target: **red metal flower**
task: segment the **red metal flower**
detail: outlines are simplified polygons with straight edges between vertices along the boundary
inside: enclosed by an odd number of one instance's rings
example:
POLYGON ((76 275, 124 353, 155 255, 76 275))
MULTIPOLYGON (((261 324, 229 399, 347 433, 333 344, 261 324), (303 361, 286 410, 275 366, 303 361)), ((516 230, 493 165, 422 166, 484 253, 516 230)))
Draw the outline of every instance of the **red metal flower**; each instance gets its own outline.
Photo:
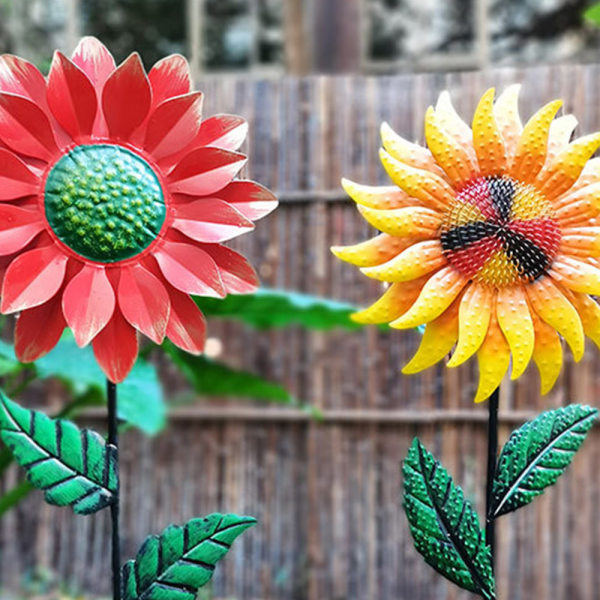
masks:
POLYGON ((6 313, 20 312, 15 331, 16 352, 22 361, 33 361, 54 347, 66 325, 71 328, 80 347, 92 342, 97 361, 114 383, 123 380, 135 362, 138 349, 136 329, 158 344, 166 337, 186 351, 199 354, 204 344, 205 320, 189 294, 223 297, 228 293, 246 293, 255 290, 258 277, 243 256, 220 244, 255 227, 253 221, 269 213, 277 204, 275 197, 263 187, 251 181, 232 180, 245 163, 245 156, 236 152, 246 136, 247 124, 238 116, 220 115, 201 121, 202 94, 192 91, 187 60, 177 55, 164 58, 146 74, 138 54, 133 54, 117 68, 109 51, 96 38, 83 38, 70 60, 57 51, 47 80, 29 62, 13 56, 0 56, 0 252, 2 285, 0 311, 6 313))

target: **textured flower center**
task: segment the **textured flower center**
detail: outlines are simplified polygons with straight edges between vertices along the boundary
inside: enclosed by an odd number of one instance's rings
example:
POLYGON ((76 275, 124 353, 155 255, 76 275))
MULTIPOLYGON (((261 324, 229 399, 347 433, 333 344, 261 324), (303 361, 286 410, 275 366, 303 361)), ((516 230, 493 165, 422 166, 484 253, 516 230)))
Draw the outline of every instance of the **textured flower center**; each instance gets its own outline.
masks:
POLYGON ((553 216, 550 204, 546 198, 532 186, 506 177, 495 176, 476 179, 465 186, 457 195, 442 224, 441 243, 447 258, 453 266, 472 280, 498 287, 508 286, 517 282, 530 282, 541 276, 549 269, 560 243, 560 230, 553 216))
POLYGON ((123 147, 107 144, 80 145, 63 156, 48 174, 45 190, 45 211, 49 225, 60 240, 79 255, 94 261, 111 263, 135 256, 147 248, 158 235, 164 222, 166 210, 163 193, 158 179, 154 171, 144 159, 123 147))

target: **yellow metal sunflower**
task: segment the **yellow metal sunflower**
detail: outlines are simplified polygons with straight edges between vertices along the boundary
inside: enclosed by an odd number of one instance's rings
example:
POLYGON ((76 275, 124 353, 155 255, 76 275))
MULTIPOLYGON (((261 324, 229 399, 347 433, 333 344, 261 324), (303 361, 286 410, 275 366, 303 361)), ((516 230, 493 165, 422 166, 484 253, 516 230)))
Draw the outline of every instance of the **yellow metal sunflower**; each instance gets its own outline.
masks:
POLYGON ((474 114, 472 129, 457 114, 446 91, 441 94, 435 108, 429 107, 425 117, 425 133, 428 149, 404 140, 383 123, 381 160, 394 185, 381 187, 363 186, 344 179, 342 183, 365 219, 383 233, 358 245, 331 248, 338 257, 361 268, 364 275, 390 284, 383 296, 373 305, 354 316, 361 323, 389 323, 392 328, 405 329, 427 324, 420 347, 402 372, 413 374, 429 367, 454 350, 447 366, 456 367, 477 353, 480 375, 475 402, 485 400, 499 385, 512 362, 512 380, 521 376, 532 358, 540 371, 542 394, 552 389, 563 363, 560 335, 567 341, 577 362, 584 354, 584 334, 600 346, 600 307, 588 294, 600 294, 600 163, 591 157, 600 145, 600 133, 569 140, 578 121, 571 115, 554 118, 562 104, 558 99, 544 106, 522 127, 518 109, 519 86, 510 86, 494 103, 494 89, 485 92, 474 114))

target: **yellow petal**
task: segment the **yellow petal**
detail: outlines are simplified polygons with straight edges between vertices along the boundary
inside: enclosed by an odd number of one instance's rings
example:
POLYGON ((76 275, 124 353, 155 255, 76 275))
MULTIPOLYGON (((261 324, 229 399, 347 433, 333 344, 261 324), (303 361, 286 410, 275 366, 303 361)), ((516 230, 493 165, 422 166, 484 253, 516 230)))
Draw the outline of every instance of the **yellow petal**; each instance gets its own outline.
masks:
POLYGON ((597 302, 593 298, 586 294, 579 293, 566 290, 565 294, 567 298, 573 305, 576 309, 581 319, 585 333, 600 349, 600 307, 597 302))
POLYGON ((584 351, 584 334, 581 320, 575 308, 567 299, 549 277, 543 276, 525 287, 531 305, 539 317, 561 334, 571 348, 576 363, 582 358, 584 351))
POLYGON ((396 160, 416 168, 432 171, 441 176, 445 176, 443 172, 428 149, 406 140, 399 135, 390 127, 388 123, 383 122, 380 129, 381 137, 383 146, 388 153, 396 160))
MULTIPOLYGON (((600 183, 600 158, 591 158, 585 165, 579 177, 571 187, 565 192, 554 200, 556 206, 560 206, 564 201, 568 202, 567 197, 583 188, 596 183, 600 183)), ((546 166, 538 178, 540 180, 547 170, 546 166)))
POLYGON ((395 186, 369 186, 356 183, 348 179, 342 178, 341 184, 348 195, 358 204, 371 208, 387 210, 408 206, 412 206, 416 203, 407 193, 395 186))
POLYGON ((560 252, 569 256, 585 258, 592 257, 600 257, 600 227, 581 227, 579 228, 563 229, 561 240, 560 252))
POLYGON ((447 264, 440 241, 436 239, 415 243, 409 247, 393 259, 381 265, 360 269, 367 276, 381 281, 392 282, 404 282, 412 280, 439 269, 447 264))
POLYGON ((512 370, 511 379, 516 379, 522 375, 530 361, 534 350, 534 329, 525 291, 519 284, 518 286, 500 288, 498 291, 496 311, 499 325, 511 350, 512 358, 512 370))
POLYGON ((448 134, 438 122, 433 107, 430 107, 427 111, 425 119, 425 133, 427 144, 434 157, 444 170, 453 185, 458 186, 465 183, 471 179, 476 172, 476 167, 462 145, 455 138, 448 134))
POLYGON ((600 294, 600 270, 588 263, 566 256, 559 256, 552 264, 549 274, 552 278, 563 286, 573 291, 590 294, 600 294))
POLYGON ((383 295, 371 306, 363 310, 352 315, 352 320, 359 323, 370 324, 387 323, 398 318, 408 310, 417 298, 423 286, 427 280, 427 276, 420 279, 405 283, 395 283, 389 286, 383 295))
POLYGON ((418 350, 412 358, 405 366, 402 370, 402 374, 413 374, 421 371, 433 365, 444 358, 451 350, 456 342, 458 335, 458 314, 460 302, 460 296, 452 304, 444 313, 434 320, 426 325, 418 350))
POLYGON ((517 146, 519 138, 523 129, 518 108, 518 98, 521 86, 520 84, 513 84, 505 89, 499 96, 494 104, 493 109, 494 115, 500 131, 502 135, 508 157, 514 156, 517 146))
POLYGON ((519 140, 515 157, 511 166, 510 174, 521 181, 528 182, 533 180, 542 168, 546 160, 550 125, 562 104, 560 99, 547 104, 535 113, 527 123, 519 140))
POLYGON ((537 367, 540 374, 541 384, 540 391, 542 395, 548 393, 554 385, 560 373, 562 367, 563 357, 562 345, 559 337, 554 328, 544 322, 532 312, 532 314, 535 336, 535 345, 533 353, 533 359, 537 367))
POLYGON ((436 235, 441 224, 441 215, 437 212, 427 208, 418 206, 389 210, 377 210, 359 206, 358 209, 367 222, 383 232, 395 236, 413 236, 422 238, 432 237, 436 235))
POLYGON ((452 187, 443 179, 434 173, 411 167, 398 161, 381 148, 380 158, 385 169, 392 180, 408 194, 419 200, 429 207, 438 211, 445 211, 452 203, 454 199, 454 193, 452 187))
POLYGON ((571 187, 579 177, 586 163, 600 145, 600 132, 579 138, 570 144, 561 152, 555 158, 548 166, 547 170, 538 177, 539 189, 550 199, 556 198, 571 187))
POLYGON ((486 336, 490 321, 494 300, 494 293, 493 288, 473 283, 466 290, 461 300, 459 312, 459 327, 458 344, 451 358, 447 364, 448 367, 455 367, 463 363, 478 351, 486 336))
POLYGON ((600 212, 600 183, 596 183, 584 187, 561 197, 559 201, 555 203, 554 217, 560 222, 563 227, 566 227, 578 224, 586 224, 589 219, 598 216, 600 212))
POLYGON ((578 123, 574 115, 564 115, 553 120, 550 126, 550 130, 548 139, 547 156, 547 162, 552 160, 563 150, 567 147, 571 139, 572 134, 578 123))
POLYGON ((507 157, 504 142, 493 112, 494 89, 490 88, 482 97, 475 111, 473 121, 473 142, 479 165, 481 174, 485 176, 498 175, 504 173, 507 167, 507 157))
POLYGON ((508 369, 510 362, 510 351, 509 346, 498 324, 496 316, 492 313, 488 330, 486 337, 481 347, 477 353, 477 357, 479 368, 479 383, 474 402, 477 403, 484 401, 498 388, 508 369))
POLYGON ((425 284, 418 298, 408 311, 398 319, 390 323, 390 327, 402 329, 415 327, 431 321, 438 317, 448 308, 461 291, 467 282, 465 277, 451 267, 445 267, 433 275, 425 284))
POLYGON ((451 135, 459 141, 470 155, 472 159, 476 158, 472 144, 472 132, 469 126, 458 114, 454 108, 448 91, 443 91, 440 95, 436 104, 435 110, 438 123, 451 135))
POLYGON ((348 246, 334 246, 330 248, 334 255, 344 261, 359 267, 368 267, 378 265, 386 262, 396 256, 406 248, 415 243, 416 239, 409 237, 396 237, 385 234, 380 235, 360 243, 348 246))

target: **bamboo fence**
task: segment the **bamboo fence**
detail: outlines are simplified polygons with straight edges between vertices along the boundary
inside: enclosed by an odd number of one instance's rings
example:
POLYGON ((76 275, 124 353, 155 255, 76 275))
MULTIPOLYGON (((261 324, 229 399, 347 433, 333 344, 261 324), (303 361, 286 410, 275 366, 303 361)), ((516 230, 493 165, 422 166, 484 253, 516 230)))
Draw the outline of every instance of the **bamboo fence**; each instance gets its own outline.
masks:
MULTIPOLYGON (((298 329, 257 332, 236 324, 211 321, 210 335, 223 340, 223 360, 284 383, 296 396, 323 411, 322 423, 293 408, 223 402, 195 405, 174 413, 169 430, 152 440, 131 432, 122 439, 124 558, 132 555, 146 535, 169 524, 217 510, 252 514, 260 524, 241 538, 217 570, 212 588, 215 597, 233 599, 340 600, 466 600, 469 596, 454 589, 425 565, 414 549, 401 506, 400 464, 414 435, 419 435, 456 478, 482 514, 486 448, 485 407, 472 405, 477 373, 472 363, 455 370, 435 367, 420 376, 402 377, 400 369, 418 345, 417 332, 383 332, 373 327, 354 332, 308 332, 298 329)), ((330 255, 328 245, 365 240, 370 231, 338 187, 341 176, 372 183, 386 181, 377 159, 379 122, 386 120, 405 137, 422 140, 424 111, 442 89, 450 89, 457 108, 470 116, 481 93, 491 84, 501 88, 516 81, 523 83, 521 107, 525 119, 543 103, 560 96, 579 120, 581 133, 600 129, 600 66, 572 66, 384 77, 317 77, 262 80, 223 77, 199 82, 206 95, 205 114, 234 111, 250 120, 248 175, 278 191, 283 205, 251 234, 234 243, 257 267, 264 283, 363 304, 376 300, 380 287, 330 255)), ((497 582, 500 600, 540 598, 590 600, 598 597, 600 549, 600 438, 596 427, 572 466, 551 491, 526 508, 499 521, 497 582)), ((108 516, 76 517, 66 510, 46 506, 37 492, 0 520, 0 580, 7 590, 16 587, 22 574, 38 567, 55 570, 64 581, 94 594, 110 590, 108 516)), ((520 422, 542 410, 571 402, 597 404, 600 364, 597 351, 589 347, 584 360, 575 366, 567 352, 567 364, 556 388, 545 398, 539 397, 537 373, 533 370, 515 384, 503 384, 501 402, 501 439, 520 422)), ((0 485, 4 491, 16 483, 22 474, 13 469, 0 485)))

